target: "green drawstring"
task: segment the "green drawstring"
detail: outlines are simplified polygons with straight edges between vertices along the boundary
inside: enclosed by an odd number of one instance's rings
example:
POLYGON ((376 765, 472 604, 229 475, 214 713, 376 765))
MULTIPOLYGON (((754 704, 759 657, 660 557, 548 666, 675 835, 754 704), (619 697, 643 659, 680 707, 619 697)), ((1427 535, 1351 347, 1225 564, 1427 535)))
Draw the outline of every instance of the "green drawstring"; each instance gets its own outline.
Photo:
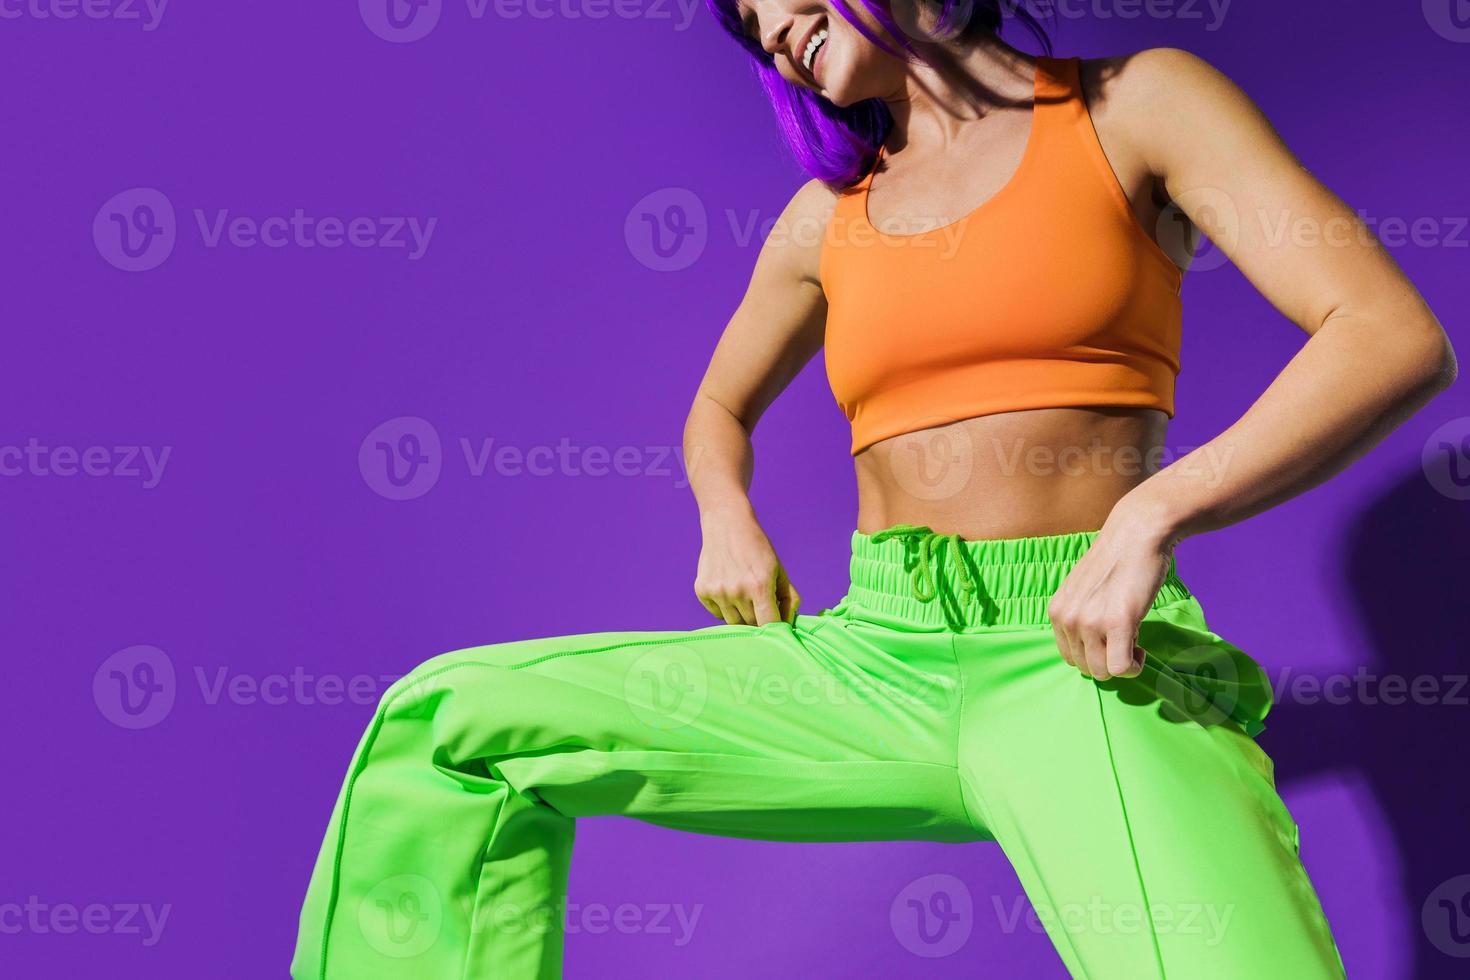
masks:
MULTIPOLYGON (((929 603, 939 594, 938 583, 935 573, 938 563, 934 550, 937 543, 942 552, 947 541, 951 562, 959 576, 961 588, 969 599, 975 596, 978 586, 965 558, 962 537, 957 533, 941 535, 924 525, 899 524, 879 531, 872 535, 871 540, 876 543, 892 538, 915 541, 917 557, 913 573, 913 595, 921 602, 929 603)), ((959 629, 948 605, 941 603, 950 626, 959 629)))

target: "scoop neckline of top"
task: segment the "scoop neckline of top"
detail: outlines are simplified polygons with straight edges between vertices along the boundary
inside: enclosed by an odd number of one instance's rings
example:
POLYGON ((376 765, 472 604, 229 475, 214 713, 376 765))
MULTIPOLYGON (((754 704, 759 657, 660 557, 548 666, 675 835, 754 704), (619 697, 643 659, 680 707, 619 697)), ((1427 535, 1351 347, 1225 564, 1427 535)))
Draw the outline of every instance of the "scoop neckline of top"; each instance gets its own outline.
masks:
POLYGON ((1006 183, 980 204, 960 217, 943 225, 912 234, 896 235, 883 232, 874 225, 869 217, 868 202, 871 187, 884 155, 886 139, 879 145, 873 166, 863 181, 860 208, 863 223, 881 237, 896 240, 918 239, 948 230, 964 224, 1005 195, 1017 184, 1028 166, 1037 142, 1038 116, 1043 62, 1048 59, 1039 56, 1035 59, 1033 76, 1032 115, 1026 141, 1019 164, 1006 183))

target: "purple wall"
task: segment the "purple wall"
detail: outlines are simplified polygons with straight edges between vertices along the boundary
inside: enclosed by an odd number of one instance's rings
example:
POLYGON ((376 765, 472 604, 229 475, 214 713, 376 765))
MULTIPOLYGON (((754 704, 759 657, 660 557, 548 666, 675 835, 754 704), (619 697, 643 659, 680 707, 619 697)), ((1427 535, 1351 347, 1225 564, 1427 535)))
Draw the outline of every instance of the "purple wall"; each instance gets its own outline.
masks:
MULTIPOLYGON (((800 180, 740 55, 693 0, 444 1, 436 25, 417 41, 393 33, 374 2, 145 5, 112 0, 0 2, 0 249, 8 339, 0 397, 3 476, 5 660, 0 972, 18 976, 211 977, 284 977, 301 893, 346 761, 385 681, 440 650, 538 635, 707 625, 691 590, 699 525, 675 459, 684 412, 715 339, 742 292, 761 235, 800 180), (371 431, 418 416, 440 443, 438 480, 406 501, 358 451, 371 431), (657 255, 639 218, 683 199, 697 231, 670 263, 657 255), (135 667, 141 645, 162 690, 142 716, 125 713, 103 665, 135 667), (117 212, 173 229, 135 258, 118 247, 117 212), (528 453, 555 472, 467 463, 464 446, 528 453), (620 448, 622 473, 589 473, 620 448), (306 232, 267 222, 301 212, 306 232)), ((1462 381, 1339 479, 1246 524, 1184 543, 1178 563, 1220 632, 1261 660, 1284 689, 1264 738, 1351 973, 1361 977, 1463 976, 1470 939, 1439 902, 1470 903, 1470 844, 1463 832, 1469 486, 1449 466, 1470 464, 1470 390, 1462 381), (1296 686, 1302 675, 1338 676, 1333 697, 1296 686)), ((1004 922, 1021 891, 996 847, 905 844, 799 846, 698 837, 608 818, 582 822, 572 880, 568 976, 1061 976, 1045 936, 1004 922), (975 907, 970 940, 945 958, 917 957, 890 924, 890 904, 910 883, 940 873, 961 879, 975 907), (693 931, 601 928, 599 913, 648 920, 668 909, 698 916, 693 931)), ((1062 2, 1057 52, 1093 56, 1158 45, 1183 46, 1215 62, 1258 100, 1309 168, 1376 222, 1467 355, 1469 25, 1462 0, 1385 4, 1360 18, 1333 1, 1227 3, 1062 2)), ((846 425, 815 362, 771 411, 758 436, 757 506, 813 613, 842 594, 854 504, 846 425)), ((1172 448, 1195 447, 1235 420, 1305 339, 1227 265, 1186 278, 1186 344, 1172 448)))

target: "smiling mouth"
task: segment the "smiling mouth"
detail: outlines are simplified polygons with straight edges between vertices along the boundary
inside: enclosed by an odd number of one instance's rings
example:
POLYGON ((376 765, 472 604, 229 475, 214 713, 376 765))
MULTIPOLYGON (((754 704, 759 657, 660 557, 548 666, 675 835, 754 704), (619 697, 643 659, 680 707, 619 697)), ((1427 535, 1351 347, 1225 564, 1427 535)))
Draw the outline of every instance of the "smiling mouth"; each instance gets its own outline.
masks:
POLYGON ((815 73, 814 68, 818 55, 825 46, 829 36, 829 29, 824 26, 816 31, 808 42, 802 53, 802 64, 815 81, 815 73))

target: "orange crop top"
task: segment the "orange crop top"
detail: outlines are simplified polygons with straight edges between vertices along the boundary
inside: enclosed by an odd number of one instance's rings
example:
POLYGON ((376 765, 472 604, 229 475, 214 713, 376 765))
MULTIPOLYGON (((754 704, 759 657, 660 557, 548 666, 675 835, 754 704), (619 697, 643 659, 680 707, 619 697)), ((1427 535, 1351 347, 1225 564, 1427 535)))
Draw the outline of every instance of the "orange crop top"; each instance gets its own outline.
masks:
POLYGON ((1097 138, 1079 83, 1079 60, 1041 57, 1037 60, 1032 126, 1020 166, 1007 185, 959 221, 914 235, 884 235, 867 221, 867 197, 874 171, 839 196, 822 244, 819 274, 828 305, 825 333, 826 372, 834 394, 852 425, 852 456, 891 436, 991 413, 1064 406, 1140 406, 1161 409, 1172 419, 1181 334, 1181 272, 1139 224, 1097 138))

